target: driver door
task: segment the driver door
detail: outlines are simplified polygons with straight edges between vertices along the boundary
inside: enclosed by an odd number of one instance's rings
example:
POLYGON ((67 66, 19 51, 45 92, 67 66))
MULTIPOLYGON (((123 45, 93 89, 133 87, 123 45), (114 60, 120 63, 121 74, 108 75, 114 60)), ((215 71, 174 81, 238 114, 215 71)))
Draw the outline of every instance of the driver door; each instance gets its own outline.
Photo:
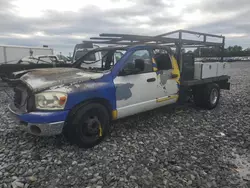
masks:
POLYGON ((157 90, 157 76, 155 72, 153 72, 152 62, 152 58, 149 51, 145 49, 141 50, 137 50, 130 56, 126 62, 124 67, 120 72, 124 74, 119 74, 114 80, 114 82, 116 89, 116 94, 117 114, 118 118, 119 118, 131 115, 152 109, 157 106, 156 102, 157 90), (143 70, 139 71, 136 70, 136 59, 138 62, 138 58, 140 62, 144 62, 143 70))

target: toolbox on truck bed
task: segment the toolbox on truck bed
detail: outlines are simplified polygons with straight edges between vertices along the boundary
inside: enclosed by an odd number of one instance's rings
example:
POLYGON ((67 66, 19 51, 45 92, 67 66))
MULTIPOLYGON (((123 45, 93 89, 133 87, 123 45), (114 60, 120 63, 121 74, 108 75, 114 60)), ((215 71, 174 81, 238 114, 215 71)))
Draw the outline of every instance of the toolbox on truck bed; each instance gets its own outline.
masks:
POLYGON ((205 62, 207 63, 201 62, 195 62, 194 73, 194 79, 204 79, 214 77, 216 77, 228 75, 228 71, 230 67, 229 68, 229 63, 225 62, 205 62))

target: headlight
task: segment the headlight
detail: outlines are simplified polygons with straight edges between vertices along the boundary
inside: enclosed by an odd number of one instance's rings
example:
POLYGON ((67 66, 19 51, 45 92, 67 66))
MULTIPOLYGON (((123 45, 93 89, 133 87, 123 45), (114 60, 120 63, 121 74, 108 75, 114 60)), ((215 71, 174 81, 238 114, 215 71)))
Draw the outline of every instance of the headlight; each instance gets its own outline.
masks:
POLYGON ((45 92, 37 94, 36 93, 35 98, 36 108, 42 110, 60 110, 64 109, 67 99, 67 94, 59 92, 45 92))

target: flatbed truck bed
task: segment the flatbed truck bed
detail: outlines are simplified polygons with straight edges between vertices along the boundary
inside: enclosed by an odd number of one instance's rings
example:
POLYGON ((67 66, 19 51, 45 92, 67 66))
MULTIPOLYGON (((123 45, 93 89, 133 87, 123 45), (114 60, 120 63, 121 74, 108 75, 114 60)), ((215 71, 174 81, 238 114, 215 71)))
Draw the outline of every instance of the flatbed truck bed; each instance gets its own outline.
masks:
POLYGON ((201 85, 214 82, 227 82, 230 78, 230 76, 224 75, 225 76, 214 77, 203 79, 197 80, 199 79, 188 80, 182 81, 180 85, 182 86, 189 87, 194 86, 201 85))

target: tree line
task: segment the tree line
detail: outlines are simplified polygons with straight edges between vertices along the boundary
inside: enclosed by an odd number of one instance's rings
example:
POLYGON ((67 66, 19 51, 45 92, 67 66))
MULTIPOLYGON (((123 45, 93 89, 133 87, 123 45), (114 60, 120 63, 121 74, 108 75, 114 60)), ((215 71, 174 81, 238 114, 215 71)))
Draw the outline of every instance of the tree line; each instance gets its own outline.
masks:
MULTIPOLYGON (((217 57, 221 56, 221 52, 222 54, 220 47, 201 47, 196 49, 192 52, 193 51, 188 51, 188 53, 194 53, 195 57, 217 57)), ((228 46, 230 47, 224 49, 224 57, 229 57, 246 56, 250 56, 250 48, 244 49, 240 46, 236 45, 232 46, 228 46)))

